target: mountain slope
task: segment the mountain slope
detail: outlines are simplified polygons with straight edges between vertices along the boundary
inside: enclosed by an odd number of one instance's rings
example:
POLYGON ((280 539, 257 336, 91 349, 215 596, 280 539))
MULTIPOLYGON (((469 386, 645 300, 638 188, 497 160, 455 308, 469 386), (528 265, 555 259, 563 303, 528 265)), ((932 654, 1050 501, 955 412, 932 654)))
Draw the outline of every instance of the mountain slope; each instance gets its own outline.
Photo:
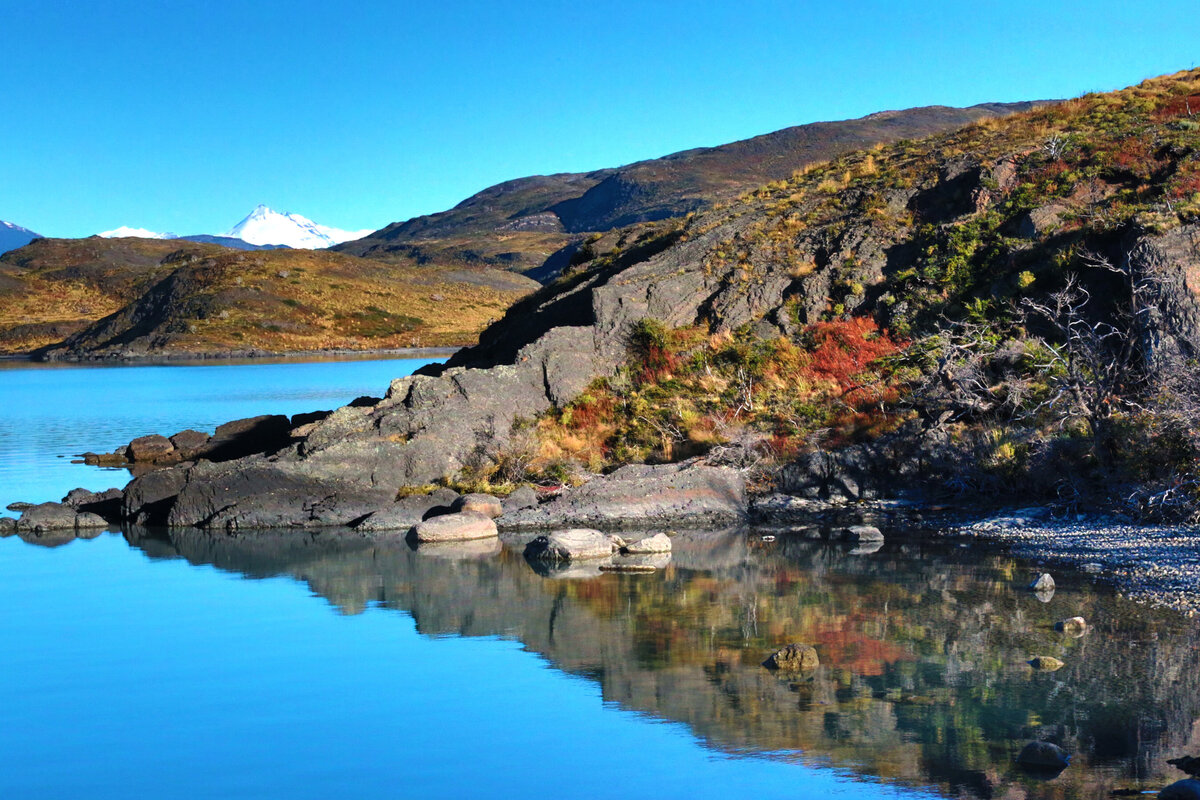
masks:
POLYGON ((0 254, 22 247, 35 239, 42 238, 39 234, 10 222, 0 221, 0 254))
POLYGON ((281 245, 301 249, 319 249, 328 247, 363 236, 367 231, 350 232, 317 224, 298 214, 277 212, 261 204, 235 226, 224 236, 241 240, 254 245, 281 245))
POLYGON ((536 284, 512 273, 480 270, 435 274, 335 254, 289 250, 238 251, 212 244, 176 240, 104 239, 77 240, 41 239, 0 258, 0 353, 24 353, 48 347, 57 358, 200 354, 227 351, 285 351, 330 348, 375 349, 413 345, 456 345, 472 342, 478 330, 536 284))
POLYGON ((1031 103, 981 105, 963 109, 938 106, 877 113, 861 119, 803 125, 717 147, 699 148, 614 169, 523 178, 488 188, 448 211, 393 224, 366 237, 337 247, 341 251, 374 258, 408 259, 438 263, 484 263, 522 271, 545 267, 549 274, 565 265, 585 233, 605 231, 638 222, 665 219, 705 209, 715 202, 766 182, 788 177, 795 170, 858 148, 950 130, 980 119, 1030 109, 1031 103))

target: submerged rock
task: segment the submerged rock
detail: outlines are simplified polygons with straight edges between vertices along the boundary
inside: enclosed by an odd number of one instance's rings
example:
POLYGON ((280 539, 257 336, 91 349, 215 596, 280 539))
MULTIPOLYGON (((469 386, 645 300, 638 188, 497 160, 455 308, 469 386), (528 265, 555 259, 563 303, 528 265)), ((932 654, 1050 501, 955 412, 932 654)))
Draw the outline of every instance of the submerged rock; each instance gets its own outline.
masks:
POLYGON ((1054 630, 1077 638, 1083 636, 1088 630, 1088 626, 1084 618, 1077 616, 1057 622, 1054 630))
POLYGON ((496 525, 490 517, 474 511, 465 511, 430 518, 419 523, 412 528, 413 536, 419 543, 461 541, 490 538, 498 535, 496 525))
POLYGON ((1052 656, 1036 656, 1028 662, 1033 669, 1041 671, 1056 671, 1064 666, 1064 662, 1052 656))
POLYGON ((1038 771, 1061 771, 1069 765, 1070 757, 1062 748, 1050 742, 1032 741, 1025 745, 1016 759, 1018 764, 1026 769, 1038 771))
POLYGON ((792 643, 780 649, 768 657, 762 664, 769 669, 792 673, 815 669, 821 664, 816 650, 812 646, 798 643, 792 643))
POLYGON ((610 557, 613 553, 614 545, 604 533, 593 529, 570 529, 535 538, 526 546, 524 554, 527 559, 541 561, 567 561, 584 560, 610 557))

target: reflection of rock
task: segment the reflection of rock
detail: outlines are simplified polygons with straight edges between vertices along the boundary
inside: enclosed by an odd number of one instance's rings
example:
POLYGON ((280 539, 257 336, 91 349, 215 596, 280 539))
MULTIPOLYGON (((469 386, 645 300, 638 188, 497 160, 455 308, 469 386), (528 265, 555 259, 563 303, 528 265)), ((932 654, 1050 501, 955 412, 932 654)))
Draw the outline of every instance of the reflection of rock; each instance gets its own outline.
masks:
POLYGON ((417 542, 436 542, 459 541, 497 537, 497 528, 492 518, 474 511, 464 511, 430 518, 421 522, 413 527, 413 535, 417 542))
POLYGON ((768 669, 791 673, 801 672, 818 668, 820 660, 815 648, 809 645, 793 643, 780 649, 768 657, 763 663, 768 669))
POLYGON ((1056 671, 1060 669, 1064 666, 1064 662, 1052 656, 1038 656, 1031 659, 1028 663, 1033 669, 1041 671, 1056 671))
POLYGON ((852 525, 843 529, 840 534, 840 538, 847 541, 860 544, 880 542, 881 543, 885 540, 881 531, 876 527, 868 525, 852 525))
POLYGON ((1044 604, 1051 602, 1055 594, 1055 589, 1051 588, 1052 589, 1036 590, 1032 592, 1033 596, 1040 602, 1044 604))
POLYGON ((1192 778, 1182 780, 1172 784, 1163 789, 1158 796, 1160 800, 1200 800, 1200 780, 1192 778))
POLYGON ((1076 616, 1056 623, 1055 630, 1076 638, 1083 636, 1087 632, 1088 628, 1086 621, 1082 617, 1076 616))
POLYGON ((1085 639, 1086 651, 1072 656, 1069 687, 1049 692, 1048 676, 1014 668, 1033 654, 1058 652, 1063 639, 1051 629, 1059 614, 1010 589, 1023 566, 1001 555, 905 538, 902 550, 886 548, 870 558, 849 556, 847 546, 784 536, 765 544, 755 530, 689 531, 674 533, 671 569, 642 576, 604 575, 605 559, 571 562, 526 562, 521 553, 532 536, 503 535, 504 551, 479 558, 434 558, 394 536, 371 537, 333 527, 306 531, 253 531, 235 537, 198 530, 169 531, 170 540, 129 537, 152 559, 180 556, 256 578, 290 574, 346 614, 374 606, 410 615, 419 635, 510 637, 552 667, 590 682, 607 704, 686 725, 707 746, 723 753, 794 753, 964 800, 1001 797, 1012 760, 1027 740, 1014 738, 1033 714, 1041 731, 1082 759, 1106 759, 1101 770, 1067 770, 1058 780, 1063 798, 1106 797, 1113 769, 1138 770, 1143 784, 1164 786, 1182 775, 1164 764, 1164 756, 1198 752, 1200 705, 1200 629, 1174 613, 1141 607, 1088 583, 1072 593, 1073 613, 1105 621, 1106 636, 1085 639), (759 664, 782 640, 780 634, 815 646, 825 667, 800 673, 770 672, 759 664))
POLYGON ((433 557, 451 559, 467 559, 493 557, 499 554, 502 549, 501 541, 495 537, 464 541, 423 542, 418 544, 416 551, 419 555, 433 557))
POLYGON ((881 540, 867 542, 857 545, 847 552, 851 555, 865 555, 875 553, 882 549, 885 541, 881 540))
POLYGON ((593 529, 570 529, 535 538, 525 549, 526 558, 539 561, 570 561, 611 557, 614 548, 610 539, 601 532, 593 529))
POLYGON ((603 573, 601 568, 606 562, 599 560, 575 561, 555 561, 536 560, 528 562, 534 573, 545 578, 561 580, 588 580, 600 577, 603 573))
POLYGON ((1017 763, 1028 770, 1052 772, 1060 772, 1069 765, 1069 756, 1061 747, 1049 742, 1034 741, 1026 744, 1017 757, 1017 763))
POLYGON ((1041 573, 1028 587, 1030 591, 1037 592, 1048 592, 1053 593, 1056 587, 1053 577, 1048 573, 1041 573))
POLYGON ((653 572, 669 565, 671 561, 671 553, 665 552, 636 555, 616 555, 609 561, 601 564, 599 568, 603 571, 618 572, 653 572))

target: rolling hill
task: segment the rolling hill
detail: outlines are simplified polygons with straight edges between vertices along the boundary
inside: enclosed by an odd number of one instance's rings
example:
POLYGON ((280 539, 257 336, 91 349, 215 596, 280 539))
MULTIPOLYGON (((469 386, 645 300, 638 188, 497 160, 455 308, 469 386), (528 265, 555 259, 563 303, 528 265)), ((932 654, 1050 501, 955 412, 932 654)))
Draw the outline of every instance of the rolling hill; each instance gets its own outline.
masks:
POLYGON ((41 239, 0 258, 0 352, 11 354, 39 351, 50 359, 107 358, 251 351, 264 353, 332 349, 376 349, 415 346, 456 346, 472 342, 479 330, 537 284, 512 273, 485 269, 432 272, 320 251, 288 250, 239 251, 211 244, 171 240, 92 238, 79 240, 41 239))
POLYGON ((613 169, 520 178, 487 188, 448 211, 392 224, 363 238, 334 247, 337 251, 378 259, 447 264, 484 264, 527 273, 544 281, 567 264, 587 235, 637 223, 677 217, 706 209, 721 200, 770 181, 789 177, 795 170, 864 147, 945 132, 985 118, 1027 110, 1037 103, 984 104, 966 108, 935 106, 877 113, 859 119, 807 124, 716 147, 698 148, 613 169))

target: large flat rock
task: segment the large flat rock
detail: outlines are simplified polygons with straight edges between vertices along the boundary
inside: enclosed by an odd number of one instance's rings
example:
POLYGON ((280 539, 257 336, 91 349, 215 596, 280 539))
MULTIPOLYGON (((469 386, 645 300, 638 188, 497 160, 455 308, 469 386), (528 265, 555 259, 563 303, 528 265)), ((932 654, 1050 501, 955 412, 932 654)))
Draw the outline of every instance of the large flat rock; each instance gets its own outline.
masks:
POLYGON ((666 465, 631 465, 589 482, 537 507, 514 511, 497 520, 503 530, 535 530, 575 527, 590 527, 612 529, 661 529, 673 526, 690 527, 722 527, 743 522, 747 515, 747 499, 744 477, 740 471, 727 467, 670 464, 666 465))

